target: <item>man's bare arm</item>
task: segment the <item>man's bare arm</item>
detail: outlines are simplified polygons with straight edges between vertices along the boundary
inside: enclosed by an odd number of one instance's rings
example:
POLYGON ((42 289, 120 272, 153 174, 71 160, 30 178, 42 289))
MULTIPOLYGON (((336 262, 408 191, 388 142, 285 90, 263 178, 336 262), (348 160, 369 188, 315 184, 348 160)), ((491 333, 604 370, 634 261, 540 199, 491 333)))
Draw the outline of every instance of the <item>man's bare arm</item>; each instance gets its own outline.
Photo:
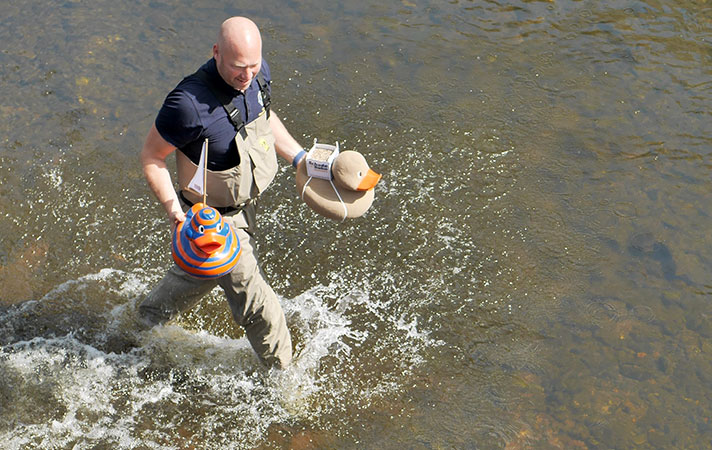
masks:
POLYGON ((174 146, 161 137, 154 124, 150 130, 147 136, 142 150, 140 155, 140 159, 145 177, 152 191, 165 210, 173 227, 185 220, 185 216, 182 210, 176 193, 174 188, 166 162, 167 157, 177 149, 174 146))
POLYGON ((275 146, 277 154, 279 155, 291 164, 294 159, 303 149, 303 148, 291 135, 274 111, 270 112, 269 124, 275 138, 275 146))

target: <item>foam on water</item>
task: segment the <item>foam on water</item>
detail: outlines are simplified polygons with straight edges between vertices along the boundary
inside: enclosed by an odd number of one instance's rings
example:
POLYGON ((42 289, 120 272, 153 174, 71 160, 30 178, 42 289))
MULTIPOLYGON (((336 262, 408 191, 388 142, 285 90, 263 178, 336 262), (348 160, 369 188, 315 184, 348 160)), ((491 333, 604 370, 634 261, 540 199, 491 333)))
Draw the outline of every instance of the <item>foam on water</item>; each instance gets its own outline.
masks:
MULTIPOLYGON (((105 269, 58 285, 39 300, 20 303, 0 311, 0 375, 4 381, 0 391, 3 407, 0 413, 0 440, 9 450, 34 446, 42 448, 92 448, 98 444, 121 448, 184 448, 193 444, 201 448, 248 448, 264 440, 271 425, 296 422, 318 423, 320 415, 348 404, 362 404, 400 388, 397 373, 367 382, 367 390, 353 369, 354 350, 366 347, 382 351, 379 335, 354 322, 362 309, 390 335, 400 336, 393 346, 412 356, 423 345, 435 345, 414 320, 386 313, 387 306, 370 301, 368 291, 353 289, 342 295, 344 285, 318 286, 292 299, 282 299, 289 326, 295 336, 296 348, 293 366, 284 371, 263 370, 246 339, 232 339, 181 327, 180 321, 143 331, 135 321, 135 304, 154 282, 143 270, 131 273, 113 269, 105 269), (107 295, 96 299, 99 291, 107 295)), ((399 364, 411 370, 420 358, 408 356, 399 364)))

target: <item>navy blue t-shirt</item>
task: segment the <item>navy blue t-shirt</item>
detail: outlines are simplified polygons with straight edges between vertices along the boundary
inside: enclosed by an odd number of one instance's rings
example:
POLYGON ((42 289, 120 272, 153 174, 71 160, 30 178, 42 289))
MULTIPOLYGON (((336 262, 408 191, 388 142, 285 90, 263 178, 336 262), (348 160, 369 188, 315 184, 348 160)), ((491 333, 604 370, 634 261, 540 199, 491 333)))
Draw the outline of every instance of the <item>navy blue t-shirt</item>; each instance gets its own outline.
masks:
MULTIPOLYGON (((157 116, 155 123, 157 130, 162 137, 181 151, 197 165, 199 161, 202 145, 206 137, 208 138, 208 169, 213 170, 224 170, 237 166, 241 160, 234 141, 236 131, 219 101, 203 82, 194 77, 186 77, 167 96, 157 116)), ((232 96, 232 103, 238 110, 243 121, 247 124, 256 119, 263 109, 261 94, 256 76, 244 94, 228 85, 218 74, 215 59, 211 59, 201 67, 215 82, 214 84, 232 96)), ((263 60, 260 70, 270 91, 271 78, 268 63, 263 60)))

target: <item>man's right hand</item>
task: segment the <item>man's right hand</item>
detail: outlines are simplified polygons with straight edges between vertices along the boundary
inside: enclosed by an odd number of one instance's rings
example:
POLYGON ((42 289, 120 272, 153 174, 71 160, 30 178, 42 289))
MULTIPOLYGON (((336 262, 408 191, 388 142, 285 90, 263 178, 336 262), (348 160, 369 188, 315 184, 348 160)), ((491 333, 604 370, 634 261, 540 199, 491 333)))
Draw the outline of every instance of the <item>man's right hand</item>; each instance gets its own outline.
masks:
POLYGON ((171 225, 171 234, 174 234, 178 224, 184 222, 186 218, 185 214, 181 211, 174 211, 170 213, 169 218, 171 225))

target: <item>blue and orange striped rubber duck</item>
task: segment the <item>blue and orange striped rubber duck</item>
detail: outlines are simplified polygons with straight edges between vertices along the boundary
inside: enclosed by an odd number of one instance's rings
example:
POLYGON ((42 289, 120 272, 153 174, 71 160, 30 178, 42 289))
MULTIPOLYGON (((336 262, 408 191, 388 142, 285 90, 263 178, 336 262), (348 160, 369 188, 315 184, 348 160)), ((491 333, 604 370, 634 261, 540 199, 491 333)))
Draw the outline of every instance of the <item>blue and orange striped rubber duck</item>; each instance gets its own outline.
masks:
POLYGON ((172 239, 172 256, 177 265, 191 276, 203 279, 213 279, 228 274, 235 266, 240 256, 241 249, 239 241, 233 229, 224 220, 217 210, 202 203, 195 203, 186 214, 186 220, 178 225, 172 239))

